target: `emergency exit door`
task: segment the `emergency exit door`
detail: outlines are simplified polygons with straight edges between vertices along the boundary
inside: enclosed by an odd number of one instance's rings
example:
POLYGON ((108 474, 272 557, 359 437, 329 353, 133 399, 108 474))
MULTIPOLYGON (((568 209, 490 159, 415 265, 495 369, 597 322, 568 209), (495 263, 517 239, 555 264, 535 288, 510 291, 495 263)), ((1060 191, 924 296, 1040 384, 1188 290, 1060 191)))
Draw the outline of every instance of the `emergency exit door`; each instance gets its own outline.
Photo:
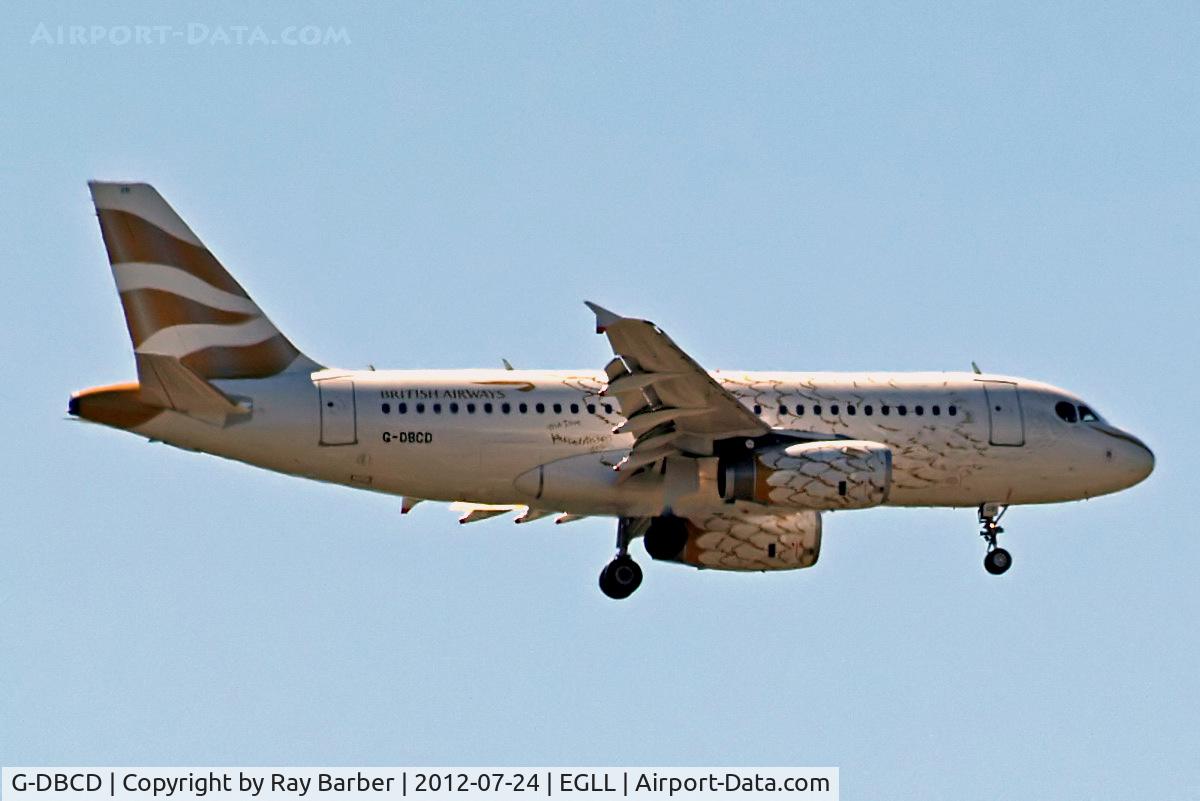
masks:
POLYGON ((1015 382, 995 381, 980 381, 983 386, 988 407, 990 431, 989 441, 992 445, 1009 446, 1023 446, 1025 439, 1022 412, 1018 387, 1015 382))
POLYGON ((320 406, 320 445, 346 445, 356 443, 356 405, 354 393, 354 381, 348 378, 331 378, 317 382, 320 406))

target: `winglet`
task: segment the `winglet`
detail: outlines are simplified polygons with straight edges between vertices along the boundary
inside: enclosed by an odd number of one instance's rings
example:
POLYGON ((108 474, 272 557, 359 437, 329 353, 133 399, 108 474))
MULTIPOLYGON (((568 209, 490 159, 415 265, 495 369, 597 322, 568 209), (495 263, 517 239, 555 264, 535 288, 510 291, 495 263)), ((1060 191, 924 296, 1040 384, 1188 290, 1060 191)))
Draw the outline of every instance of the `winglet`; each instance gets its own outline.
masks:
POLYGON ((586 300, 584 304, 596 314, 596 333, 601 334, 605 332, 608 326, 621 321, 622 317, 596 304, 586 300))

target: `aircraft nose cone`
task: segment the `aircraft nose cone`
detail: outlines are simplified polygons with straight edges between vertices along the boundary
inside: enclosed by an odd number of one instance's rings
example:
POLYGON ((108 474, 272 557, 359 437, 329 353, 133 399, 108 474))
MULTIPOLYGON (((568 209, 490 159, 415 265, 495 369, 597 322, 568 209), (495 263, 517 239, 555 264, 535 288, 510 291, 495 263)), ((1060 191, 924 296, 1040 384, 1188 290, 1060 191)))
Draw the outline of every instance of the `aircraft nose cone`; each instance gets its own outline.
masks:
POLYGON ((1133 441, 1131 449, 1132 453, 1129 459, 1132 469, 1136 477, 1135 484, 1147 478, 1152 472, 1155 466, 1155 458, 1153 452, 1138 438, 1130 436, 1133 441))
POLYGON ((1132 486, 1146 479, 1153 471, 1155 464, 1155 458, 1153 452, 1137 437, 1125 431, 1118 429, 1113 429, 1106 433, 1122 441, 1119 447, 1109 451, 1117 457, 1114 461, 1114 465, 1120 472, 1122 481, 1126 487, 1132 486))
POLYGON ((1107 491, 1115 491, 1131 487, 1145 480, 1152 472, 1155 466, 1155 458, 1153 452, 1137 437, 1123 430, 1110 425, 1096 424, 1094 428, 1109 437, 1105 444, 1105 457, 1109 466, 1108 475, 1112 488, 1107 491))

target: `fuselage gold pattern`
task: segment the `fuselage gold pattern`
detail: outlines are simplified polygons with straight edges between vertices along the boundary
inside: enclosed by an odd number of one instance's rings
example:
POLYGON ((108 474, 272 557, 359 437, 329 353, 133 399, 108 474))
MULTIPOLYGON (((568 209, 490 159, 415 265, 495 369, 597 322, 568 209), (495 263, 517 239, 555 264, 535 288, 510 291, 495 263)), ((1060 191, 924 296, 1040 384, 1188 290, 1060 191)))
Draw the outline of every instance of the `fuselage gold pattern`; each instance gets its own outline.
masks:
POLYGON ((824 511, 890 506, 976 507, 987 547, 985 566, 994 575, 1006 571, 1012 559, 997 543, 999 518, 1009 506, 1087 499, 1133 486, 1152 473, 1154 456, 1138 438, 1110 424, 1078 396, 1044 382, 982 373, 839 373, 707 371, 656 326, 589 304, 615 355, 602 370, 352 370, 328 368, 305 356, 283 335, 158 193, 147 184, 92 182, 90 187, 135 354, 138 381, 83 390, 70 397, 69 412, 82 419, 279 472, 404 496, 403 512, 425 499, 455 503, 466 523, 515 512, 518 524, 553 515, 561 523, 592 515, 617 518, 617 555, 601 572, 600 587, 612 598, 628 597, 643 578, 627 549, 640 536, 651 557, 716 570, 771 570, 810 567, 819 557, 824 511))

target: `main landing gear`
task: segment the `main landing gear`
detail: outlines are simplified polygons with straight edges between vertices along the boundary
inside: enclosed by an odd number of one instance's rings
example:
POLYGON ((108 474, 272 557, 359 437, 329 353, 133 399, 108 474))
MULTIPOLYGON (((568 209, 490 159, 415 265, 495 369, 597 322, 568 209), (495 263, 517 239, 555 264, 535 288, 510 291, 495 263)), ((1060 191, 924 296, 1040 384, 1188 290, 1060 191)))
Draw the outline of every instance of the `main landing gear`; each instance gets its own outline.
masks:
POLYGON ((1012 562, 1011 554, 1005 549, 998 547, 997 541, 998 535, 1005 530, 997 524, 1007 510, 1008 506, 992 503, 983 503, 979 508, 978 517, 982 527, 980 534, 987 543, 987 552, 984 559, 984 567, 989 574, 998 575, 1005 573, 1011 566, 1012 562))
POLYGON ((632 521, 621 517, 618 524, 617 545, 617 556, 600 572, 599 585, 604 594, 613 599, 623 599, 628 597, 640 586, 643 576, 641 568, 628 554, 629 544, 633 537, 632 521))

